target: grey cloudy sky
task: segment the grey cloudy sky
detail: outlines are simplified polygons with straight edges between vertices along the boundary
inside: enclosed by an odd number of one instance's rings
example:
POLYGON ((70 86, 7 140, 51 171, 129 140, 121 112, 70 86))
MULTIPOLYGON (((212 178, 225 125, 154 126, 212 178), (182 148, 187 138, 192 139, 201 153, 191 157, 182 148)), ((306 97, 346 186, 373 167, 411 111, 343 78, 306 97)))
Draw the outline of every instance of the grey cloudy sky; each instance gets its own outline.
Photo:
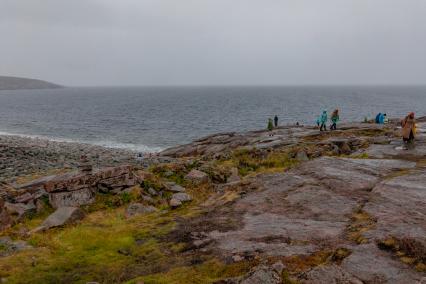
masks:
POLYGON ((426 1, 422 0, 182 0, 0 0, 0 74, 40 78, 67 85, 210 85, 279 84, 426 84, 426 1))

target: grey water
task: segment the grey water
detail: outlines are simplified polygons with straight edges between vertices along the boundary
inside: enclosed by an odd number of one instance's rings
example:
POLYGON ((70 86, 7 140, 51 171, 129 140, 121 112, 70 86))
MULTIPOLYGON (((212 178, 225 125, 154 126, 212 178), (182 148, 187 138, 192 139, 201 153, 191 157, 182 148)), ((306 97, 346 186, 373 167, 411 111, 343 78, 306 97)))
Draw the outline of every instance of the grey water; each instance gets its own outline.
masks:
POLYGON ((290 124, 298 122, 302 124, 314 124, 316 118, 324 108, 330 111, 339 108, 342 121, 362 121, 365 117, 372 118, 379 112, 387 113, 389 117, 401 117, 410 111, 415 111, 417 116, 426 115, 426 86, 339 86, 329 87, 301 86, 289 87, 284 87, 86 87, 40 90, 0 91, 0 134, 14 134, 32 137, 42 137, 54 140, 80 142, 111 147, 126 148, 138 151, 151 152, 191 141, 202 136, 219 132, 252 130, 265 128, 268 118, 278 115, 280 124, 290 124))

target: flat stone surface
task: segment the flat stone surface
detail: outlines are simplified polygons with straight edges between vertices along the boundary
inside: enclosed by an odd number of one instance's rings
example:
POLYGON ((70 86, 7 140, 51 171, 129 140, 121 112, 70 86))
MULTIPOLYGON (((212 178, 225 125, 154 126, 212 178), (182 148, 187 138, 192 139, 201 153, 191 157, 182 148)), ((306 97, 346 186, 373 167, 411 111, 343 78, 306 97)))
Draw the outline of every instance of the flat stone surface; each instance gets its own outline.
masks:
POLYGON ((41 224, 41 228, 43 229, 47 229, 64 225, 71 224, 84 218, 84 213, 81 209, 74 207, 62 207, 60 208, 59 208, 53 213, 41 224))
POLYGON ((342 269, 358 278, 365 283, 393 283, 397 284, 414 283, 421 283, 420 281, 424 278, 424 274, 417 272, 408 266, 391 257, 388 252, 379 250, 375 244, 369 244, 365 245, 362 245, 355 247, 351 255, 344 259, 341 265, 342 269))
MULTIPOLYGON (((310 255, 327 247, 332 249, 353 244, 346 237, 347 229, 351 224, 351 216, 370 199, 374 199, 376 189, 387 176, 402 171, 413 170, 415 163, 407 161, 371 159, 358 159, 323 157, 302 164, 286 173, 266 174, 257 176, 253 181, 256 185, 255 189, 247 192, 230 207, 236 212, 232 216, 224 216, 228 223, 234 223, 240 224, 239 228, 227 230, 212 230, 207 237, 214 240, 214 249, 219 250, 221 255, 234 255, 257 254, 271 256, 279 256, 310 255), (233 219, 233 216, 243 216, 241 220, 233 219)), ((329 280, 333 283, 361 283, 356 274, 339 267, 335 269, 316 271, 323 281, 318 283, 325 283, 329 280)), ((426 177, 413 178, 413 182, 408 178, 406 182, 414 188, 419 187, 414 181, 419 180, 426 181, 426 177)), ((390 182, 396 184, 398 180, 390 182)), ((412 229, 417 227, 411 224, 412 229)), ((310 283, 316 279, 312 278, 310 283)))
POLYGON ((261 284, 259 283, 266 284, 281 284, 282 282, 280 275, 275 271, 271 268, 266 266, 259 266, 252 271, 243 279, 238 283, 243 284, 261 284))
POLYGON ((365 236, 376 239, 382 239, 391 236, 399 238, 409 237, 414 238, 421 242, 426 246, 426 173, 422 171, 412 173, 386 180, 377 185, 372 191, 373 195, 369 202, 365 205, 364 210, 377 220, 376 228, 366 233, 365 236))
POLYGON ((306 284, 363 284, 363 282, 343 269, 336 265, 329 265, 327 266, 320 266, 306 273, 306 274, 301 281, 301 283, 306 284))

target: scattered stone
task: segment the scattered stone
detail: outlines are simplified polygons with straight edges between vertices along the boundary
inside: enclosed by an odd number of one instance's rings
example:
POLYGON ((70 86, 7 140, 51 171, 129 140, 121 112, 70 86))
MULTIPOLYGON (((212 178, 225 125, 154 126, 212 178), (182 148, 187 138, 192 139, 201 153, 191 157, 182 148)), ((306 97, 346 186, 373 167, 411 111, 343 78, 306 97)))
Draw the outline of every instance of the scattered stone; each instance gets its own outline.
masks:
POLYGON ((283 271, 286 267, 281 261, 277 261, 279 262, 274 263, 272 266, 273 269, 280 275, 281 275, 283 271))
POLYGON ((238 283, 243 284, 261 284, 259 283, 266 284, 281 284, 282 282, 280 275, 274 270, 272 268, 262 265, 260 265, 254 269, 245 277, 238 283))
POLYGON ((122 248, 117 251, 118 253, 123 255, 125 256, 129 256, 131 255, 131 251, 129 249, 125 248, 122 248))
POLYGON ((32 203, 25 204, 23 203, 13 203, 5 202, 4 205, 5 210, 11 215, 13 215, 17 216, 18 221, 19 220, 25 216, 26 216, 36 211, 35 205, 32 203))
POLYGON ((15 198, 16 203, 25 203, 29 202, 29 201, 34 199, 32 195, 28 192, 25 193, 15 198))
POLYGON ((156 201, 151 197, 146 195, 142 195, 142 200, 148 203, 148 204, 155 205, 156 203, 156 201))
POLYGON ((231 175, 226 179, 227 183, 236 183, 241 181, 241 180, 240 176, 239 178, 238 169, 234 167, 232 169, 231 167, 230 173, 231 171, 231 175))
POLYGON ((158 209, 152 206, 148 206, 140 203, 133 203, 129 205, 126 210, 126 217, 129 218, 138 215, 146 214, 158 211, 158 209))
POLYGON ((80 158, 79 170, 84 173, 89 174, 91 174, 93 169, 92 165, 89 161, 86 155, 82 155, 80 158))
POLYGON ((235 262, 239 262, 244 260, 244 257, 243 257, 239 255, 234 255, 233 257, 232 255, 232 260, 235 262))
POLYGON ((37 199, 36 202, 35 207, 36 205, 36 212, 39 213, 43 211, 44 211, 45 207, 45 205, 43 201, 39 199, 37 199))
POLYGON ((14 222, 14 221, 10 215, 6 210, 1 210, 0 208, 0 231, 3 230, 4 230, 12 226, 14 222))
POLYGON ((182 202, 192 201, 190 200, 192 200, 191 196, 186 193, 180 192, 182 193, 176 193, 172 195, 172 199, 178 200, 182 202))
POLYGON ((190 171, 185 177, 186 180, 195 185, 197 185, 208 182, 209 178, 207 174, 201 171, 194 169, 190 171))
POLYGON ((148 193, 152 196, 157 196, 158 194, 158 192, 154 189, 151 187, 149 188, 148 189, 148 193))
POLYGON ((12 241, 12 239, 11 238, 6 236, 7 237, 0 237, 0 256, 7 256, 20 251, 32 248, 33 247, 29 245, 24 241, 19 240, 17 241, 12 241))
POLYGON ((182 205, 182 202, 176 199, 173 199, 173 198, 169 201, 169 205, 173 208, 176 208, 182 205))
POLYGON ((296 160, 301 162, 305 161, 309 161, 309 159, 305 151, 300 151, 298 152, 297 152, 296 156, 296 160))
POLYGON ((185 188, 172 182, 168 182, 167 184, 166 182, 166 190, 173 192, 179 192, 177 193, 185 192, 186 190, 185 188))
POLYGON ((168 172, 167 170, 164 174, 164 177, 168 178, 174 175, 173 171, 168 170, 168 172))

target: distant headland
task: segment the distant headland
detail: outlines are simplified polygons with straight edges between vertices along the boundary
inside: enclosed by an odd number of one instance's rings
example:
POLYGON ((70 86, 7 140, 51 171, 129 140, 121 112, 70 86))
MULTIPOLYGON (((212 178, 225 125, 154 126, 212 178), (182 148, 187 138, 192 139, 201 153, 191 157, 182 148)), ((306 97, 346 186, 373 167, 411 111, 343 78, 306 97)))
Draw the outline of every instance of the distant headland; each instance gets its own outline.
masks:
POLYGON ((0 90, 9 90, 32 89, 44 89, 63 88, 63 86, 62 86, 45 81, 41 80, 26 78, 15 77, 5 76, 0 76, 0 90))

